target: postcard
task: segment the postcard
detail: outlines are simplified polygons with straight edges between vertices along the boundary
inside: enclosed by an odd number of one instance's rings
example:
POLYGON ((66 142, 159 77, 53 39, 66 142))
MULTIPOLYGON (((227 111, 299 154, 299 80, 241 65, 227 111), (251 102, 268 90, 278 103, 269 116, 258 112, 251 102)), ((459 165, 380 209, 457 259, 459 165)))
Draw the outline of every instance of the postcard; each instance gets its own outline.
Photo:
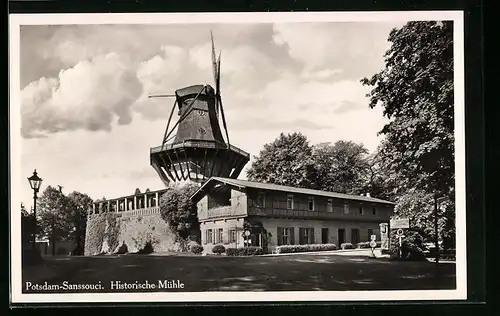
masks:
POLYGON ((464 36, 463 13, 459 11, 388 12, 119 14, 11 14, 10 33, 11 295, 12 303, 229 302, 252 302, 460 300, 467 299, 464 114, 464 36))

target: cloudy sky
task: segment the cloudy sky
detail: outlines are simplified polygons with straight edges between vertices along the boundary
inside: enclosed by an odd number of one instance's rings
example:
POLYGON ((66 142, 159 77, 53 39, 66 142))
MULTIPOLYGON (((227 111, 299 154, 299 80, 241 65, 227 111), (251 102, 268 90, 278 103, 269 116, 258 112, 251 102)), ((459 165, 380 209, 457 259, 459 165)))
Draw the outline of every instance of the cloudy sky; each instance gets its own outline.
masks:
POLYGON ((222 51, 221 88, 231 143, 256 156, 264 144, 272 141, 282 132, 302 132, 314 143, 347 140, 363 143, 371 152, 381 140, 376 135, 385 122, 380 109, 369 109, 365 94, 369 91, 358 82, 361 78, 372 75, 383 68, 383 54, 390 47, 387 38, 391 28, 400 27, 404 23, 341 23, 336 23, 151 25, 91 25, 21 26, 20 46, 22 182, 22 200, 30 207, 32 194, 25 178, 36 168, 44 181, 43 185, 62 185, 66 193, 76 190, 87 193, 93 198, 103 197, 112 198, 133 193, 135 189, 158 189, 164 187, 149 162, 149 148, 160 144, 172 104, 172 99, 148 99, 147 94, 172 93, 175 89, 198 83, 212 83, 210 29, 214 32, 216 49, 222 51))

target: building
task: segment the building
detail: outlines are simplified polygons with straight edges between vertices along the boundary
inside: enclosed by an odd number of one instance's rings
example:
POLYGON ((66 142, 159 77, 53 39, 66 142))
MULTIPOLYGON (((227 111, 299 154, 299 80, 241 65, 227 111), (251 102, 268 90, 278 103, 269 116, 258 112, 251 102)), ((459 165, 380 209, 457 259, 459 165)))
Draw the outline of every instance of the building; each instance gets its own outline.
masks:
POLYGON ((89 212, 89 216, 110 212, 115 212, 126 215, 142 215, 159 214, 159 200, 162 194, 166 192, 169 189, 164 189, 152 191, 148 189, 143 193, 137 188, 133 195, 125 196, 108 200, 96 200, 93 204, 93 208, 89 212))
POLYGON ((390 220, 394 209, 394 203, 368 196, 359 196, 255 182, 227 178, 213 177, 202 185, 192 198, 197 204, 201 233, 201 240, 205 252, 210 252, 214 245, 221 244, 226 247, 243 247, 247 245, 260 246, 271 252, 278 245, 334 243, 338 246, 348 242, 354 244, 369 240, 374 233, 380 241, 379 224, 390 220))
POLYGON ((94 255, 102 253, 113 253, 117 251, 117 247, 126 245, 129 252, 137 252, 144 246, 144 242, 147 238, 155 243, 155 251, 159 252, 178 251, 178 246, 175 240, 175 236, 162 218, 159 205, 160 197, 170 189, 166 188, 164 189, 151 191, 147 188, 145 192, 136 189, 134 194, 106 200, 98 200, 93 203, 93 207, 89 211, 87 219, 87 224, 84 255, 94 255), (111 223, 104 221, 107 215, 114 215, 115 220, 111 223), (102 238, 103 234, 108 236, 113 235, 112 241, 102 238))

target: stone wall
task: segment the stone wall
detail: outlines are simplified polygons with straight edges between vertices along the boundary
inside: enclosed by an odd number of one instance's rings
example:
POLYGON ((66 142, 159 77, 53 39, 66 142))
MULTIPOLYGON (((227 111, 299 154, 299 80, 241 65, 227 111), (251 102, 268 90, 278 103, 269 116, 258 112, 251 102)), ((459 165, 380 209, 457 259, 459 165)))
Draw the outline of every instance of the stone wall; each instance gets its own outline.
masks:
POLYGON ((131 212, 109 213, 92 215, 88 217, 86 234, 85 251, 86 256, 102 254, 116 253, 119 247, 126 245, 128 253, 138 252, 150 240, 155 252, 180 251, 182 246, 176 241, 176 236, 161 217, 158 208, 151 209, 146 209, 142 212, 131 212))
POLYGON ((155 252, 180 251, 181 250, 180 246, 176 241, 175 234, 168 226, 166 222, 162 219, 160 214, 148 214, 150 215, 128 216, 121 216, 121 225, 119 237, 119 245, 126 244, 129 252, 137 252, 144 246, 147 240, 151 240, 155 252))

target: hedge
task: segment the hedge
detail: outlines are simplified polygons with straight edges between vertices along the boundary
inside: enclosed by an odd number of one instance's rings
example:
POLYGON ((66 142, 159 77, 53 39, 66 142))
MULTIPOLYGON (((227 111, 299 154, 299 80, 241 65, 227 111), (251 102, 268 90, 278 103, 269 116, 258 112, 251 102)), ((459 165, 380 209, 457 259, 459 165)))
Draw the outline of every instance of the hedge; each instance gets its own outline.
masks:
POLYGON ((337 246, 334 244, 307 244, 303 245, 284 245, 276 247, 275 252, 278 253, 293 253, 304 252, 323 251, 327 251, 336 250, 337 246))
POLYGON ((195 254, 199 254, 203 252, 203 246, 197 244, 190 246, 190 251, 195 254))
POLYGON ((244 256, 261 255, 265 253, 261 247, 250 246, 252 247, 236 248, 226 248, 226 252, 225 250, 227 256, 244 256))
MULTIPOLYGON (((371 248, 370 243, 370 241, 366 241, 368 242, 361 242, 357 244, 357 248, 371 248)), ((379 248, 381 247, 381 243, 380 241, 376 241, 376 247, 374 248, 379 248)))
POLYGON ((354 249, 354 247, 352 243, 343 243, 340 245, 342 250, 349 249, 354 249))
POLYGON ((215 245, 214 247, 213 245, 212 252, 219 255, 225 252, 226 250, 224 246, 222 245, 215 245))

